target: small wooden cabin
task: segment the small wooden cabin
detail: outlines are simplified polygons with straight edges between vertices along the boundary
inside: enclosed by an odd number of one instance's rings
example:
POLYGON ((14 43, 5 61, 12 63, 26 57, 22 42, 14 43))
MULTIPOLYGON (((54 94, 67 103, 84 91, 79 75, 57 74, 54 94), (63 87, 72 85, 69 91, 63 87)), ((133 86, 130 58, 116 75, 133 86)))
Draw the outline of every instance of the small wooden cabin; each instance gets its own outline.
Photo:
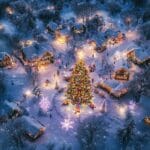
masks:
POLYGON ((119 80, 129 80, 129 77, 130 75, 128 70, 124 68, 119 68, 121 69, 116 70, 114 74, 114 79, 119 80))

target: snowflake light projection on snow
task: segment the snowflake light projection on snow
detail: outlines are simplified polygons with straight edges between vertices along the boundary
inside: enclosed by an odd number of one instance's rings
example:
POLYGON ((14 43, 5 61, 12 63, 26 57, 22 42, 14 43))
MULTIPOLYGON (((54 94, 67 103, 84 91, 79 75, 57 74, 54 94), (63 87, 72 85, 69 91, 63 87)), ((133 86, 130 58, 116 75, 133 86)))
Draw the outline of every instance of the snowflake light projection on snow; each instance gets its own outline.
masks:
POLYGON ((130 101, 129 104, 129 106, 128 106, 131 111, 134 111, 136 106, 136 103, 134 101, 130 101))
POLYGON ((65 120, 61 122, 61 127, 67 131, 70 129, 74 128, 73 127, 74 122, 72 121, 68 118, 69 119, 63 119, 65 120))
POLYGON ((45 112, 47 112, 50 107, 50 102, 47 97, 42 97, 42 98, 39 103, 39 107, 45 112))
POLYGON ((135 111, 137 107, 135 102, 134 101, 130 101, 128 107, 130 111, 132 114, 133 115, 137 112, 135 111))

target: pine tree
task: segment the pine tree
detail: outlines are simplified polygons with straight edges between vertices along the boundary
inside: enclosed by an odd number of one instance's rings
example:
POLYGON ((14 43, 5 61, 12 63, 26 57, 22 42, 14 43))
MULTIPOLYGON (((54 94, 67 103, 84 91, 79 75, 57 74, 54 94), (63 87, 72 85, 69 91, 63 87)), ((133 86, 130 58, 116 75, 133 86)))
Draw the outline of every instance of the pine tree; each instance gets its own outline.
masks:
POLYGON ((71 77, 69 81, 69 83, 66 94, 67 99, 74 105, 78 105, 77 106, 82 104, 86 104, 90 105, 91 108, 94 108, 94 104, 92 104, 92 90, 91 83, 89 75, 88 69, 87 69, 85 64, 84 61, 80 60, 76 63, 74 70, 73 68, 73 71, 71 77))
POLYGON ((125 150, 129 148, 129 146, 133 145, 134 144, 135 136, 135 122, 131 113, 129 112, 128 112, 126 117, 124 126, 123 128, 118 130, 118 137, 120 142, 121 148, 123 150, 125 150))

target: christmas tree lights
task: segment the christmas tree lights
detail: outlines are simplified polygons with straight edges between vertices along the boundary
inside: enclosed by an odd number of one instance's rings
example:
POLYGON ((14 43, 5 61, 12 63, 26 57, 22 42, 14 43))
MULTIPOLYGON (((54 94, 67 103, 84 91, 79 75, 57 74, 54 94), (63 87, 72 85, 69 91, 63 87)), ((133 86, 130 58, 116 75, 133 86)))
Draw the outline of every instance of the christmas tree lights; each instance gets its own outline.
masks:
POLYGON ((75 66, 75 68, 73 70, 71 77, 69 81, 69 83, 66 94, 67 100, 63 103, 66 104, 65 102, 67 101, 67 105, 69 100, 73 105, 76 105, 76 112, 80 113, 80 108, 79 106, 83 104, 89 105, 93 110, 95 106, 94 105, 92 102, 92 97, 93 99, 92 92, 92 88, 90 79, 88 69, 87 69, 85 64, 83 60, 79 60, 75 66))

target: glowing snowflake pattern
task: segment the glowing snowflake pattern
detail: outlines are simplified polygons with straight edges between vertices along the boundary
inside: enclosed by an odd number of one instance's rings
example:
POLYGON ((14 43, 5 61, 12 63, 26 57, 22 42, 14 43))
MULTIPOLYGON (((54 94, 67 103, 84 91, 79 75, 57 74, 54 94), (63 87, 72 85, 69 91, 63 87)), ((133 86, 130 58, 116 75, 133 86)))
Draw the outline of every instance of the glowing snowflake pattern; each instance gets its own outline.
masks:
POLYGON ((42 97, 42 98, 39 103, 39 107, 45 112, 47 112, 50 107, 50 102, 46 97, 42 97))
POLYGON ((136 103, 132 101, 130 101, 129 104, 129 109, 132 111, 134 111, 136 106, 136 103))
POLYGON ((73 127, 74 122, 69 119, 63 119, 65 120, 61 122, 61 127, 67 131, 70 129, 74 128, 73 127))

